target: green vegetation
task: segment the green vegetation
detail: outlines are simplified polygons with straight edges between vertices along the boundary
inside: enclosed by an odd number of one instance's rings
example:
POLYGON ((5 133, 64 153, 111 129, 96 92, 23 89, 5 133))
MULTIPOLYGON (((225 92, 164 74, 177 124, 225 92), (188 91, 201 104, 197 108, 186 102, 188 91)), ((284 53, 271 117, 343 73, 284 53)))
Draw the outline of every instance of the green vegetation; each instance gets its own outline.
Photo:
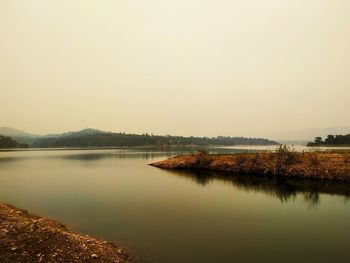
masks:
POLYGON ((310 142, 306 145, 309 146, 346 146, 350 145, 350 134, 346 134, 348 135, 328 135, 323 142, 322 137, 316 137, 314 141, 315 142, 310 142))
POLYGON ((10 137, 8 137, 0 135, 0 148, 2 149, 7 148, 5 149, 14 148, 26 148, 29 146, 26 144, 21 144, 17 142, 10 137))
POLYGON ((31 147, 36 147, 40 148, 45 147, 117 147, 140 146, 157 146, 161 147, 166 146, 203 146, 214 145, 221 146, 244 145, 277 145, 277 142, 265 139, 257 138, 231 137, 225 137, 221 136, 213 138, 203 137, 194 137, 172 136, 168 135, 164 136, 149 134, 145 134, 139 135, 135 134, 115 133, 99 131, 99 130, 86 129, 78 132, 72 132, 59 135, 47 136, 38 138, 32 143, 31 147))
POLYGON ((95 129, 88 128, 78 131, 72 131, 59 134, 50 134, 42 136, 38 135, 32 135, 15 129, 4 127, 0 127, 0 134, 10 137, 19 143, 27 144, 31 147, 36 148, 48 148, 71 147, 121 147, 144 146, 166 147, 169 146, 198 146, 203 147, 210 146, 256 145, 278 145, 278 143, 267 139, 259 138, 233 137, 228 137, 220 136, 211 138, 207 137, 190 137, 165 135, 165 136, 149 134, 132 134, 108 132, 95 129))

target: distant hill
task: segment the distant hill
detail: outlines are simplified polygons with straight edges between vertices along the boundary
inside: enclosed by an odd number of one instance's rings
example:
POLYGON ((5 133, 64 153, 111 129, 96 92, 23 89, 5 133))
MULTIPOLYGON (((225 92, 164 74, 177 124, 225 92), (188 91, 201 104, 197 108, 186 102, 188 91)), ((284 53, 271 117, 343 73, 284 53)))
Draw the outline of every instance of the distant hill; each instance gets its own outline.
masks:
POLYGON ((107 132, 96 129, 88 128, 77 131, 71 131, 59 134, 38 135, 34 135, 11 128, 6 127, 2 129, 7 136, 10 136, 18 142, 23 143, 27 143, 31 147, 43 148, 58 147, 117 147, 140 146, 204 146, 213 145, 222 146, 245 145, 277 145, 278 143, 274 141, 262 138, 232 137, 227 137, 221 136, 209 138, 207 137, 194 137, 172 136, 168 135, 164 136, 159 135, 139 134, 131 134, 107 132))
POLYGON ((8 127, 0 127, 0 135, 11 137, 12 139, 21 144, 28 144, 28 145, 32 144, 34 140, 37 136, 14 128, 8 127))
POLYGON ((101 134, 107 133, 107 132, 96 129, 88 128, 86 128, 79 131, 72 131, 60 134, 60 137, 74 137, 90 135, 101 134))
POLYGON ((16 137, 36 137, 36 135, 31 134, 14 128, 8 127, 0 127, 0 134, 5 136, 16 137))
POLYGON ((117 147, 140 146, 201 146, 216 145, 221 146, 244 145, 276 145, 279 143, 267 139, 259 138, 231 137, 226 137, 220 136, 212 138, 204 137, 193 137, 171 136, 165 136, 144 134, 140 135, 136 134, 114 133, 91 129, 85 129, 80 131, 65 133, 55 137, 40 137, 35 140, 31 146, 40 148, 41 147, 117 147))
POLYGON ((89 135, 105 133, 107 132, 96 129, 88 128, 86 128, 79 131, 72 131, 66 132, 59 134, 51 134, 40 136, 40 138, 51 138, 68 137, 75 137, 89 135))

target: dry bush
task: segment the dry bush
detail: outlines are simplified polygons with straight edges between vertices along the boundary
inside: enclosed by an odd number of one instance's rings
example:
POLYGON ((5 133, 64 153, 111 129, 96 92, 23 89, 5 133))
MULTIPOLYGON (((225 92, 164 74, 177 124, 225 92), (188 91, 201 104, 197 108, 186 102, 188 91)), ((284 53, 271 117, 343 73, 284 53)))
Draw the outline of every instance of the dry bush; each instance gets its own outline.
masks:
MULTIPOLYGON (((288 146, 284 145, 280 145, 280 146, 275 152, 275 153, 270 154, 273 155, 269 157, 270 160, 273 159, 273 165, 270 166, 272 174, 276 175, 280 175, 286 173, 286 172, 289 168, 289 166, 298 162, 299 162, 299 153, 289 148, 288 146)), ((271 160, 269 164, 272 164, 271 160)))
POLYGON ((247 160, 246 156, 242 155, 238 155, 235 159, 235 165, 239 167, 243 166, 244 164, 247 160))
POLYGON ((196 159, 196 163, 195 161, 196 166, 197 166, 201 167, 210 165, 211 161, 212 161, 210 156, 207 151, 203 150, 197 150, 195 154, 194 155, 196 159))
POLYGON ((297 152, 291 149, 286 145, 280 145, 280 146, 276 151, 276 155, 278 162, 282 165, 290 165, 296 163, 298 160, 298 156, 299 156, 297 152))
POLYGON ((317 156, 315 155, 311 155, 309 159, 310 163, 313 165, 320 165, 320 162, 317 156))
POLYGON ((346 153, 344 156, 345 159, 345 163, 350 163, 350 153, 346 153))
POLYGON ((260 159, 259 154, 255 154, 254 157, 251 158, 251 166, 255 168, 259 167, 260 161, 260 159))

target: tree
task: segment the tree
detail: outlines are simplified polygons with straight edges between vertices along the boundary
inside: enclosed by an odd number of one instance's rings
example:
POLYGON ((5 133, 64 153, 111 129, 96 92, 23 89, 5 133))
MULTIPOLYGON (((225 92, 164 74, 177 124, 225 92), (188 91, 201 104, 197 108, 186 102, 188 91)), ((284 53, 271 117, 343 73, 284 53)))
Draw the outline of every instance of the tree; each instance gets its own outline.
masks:
POLYGON ((29 146, 25 144, 20 144, 14 140, 10 137, 8 137, 0 135, 0 148, 26 148, 29 146))
POLYGON ((326 139, 325 138, 325 143, 328 144, 334 144, 335 140, 335 136, 333 135, 328 135, 326 139))
POLYGON ((316 137, 315 140, 315 144, 317 144, 318 145, 323 143, 322 138, 323 137, 316 137))

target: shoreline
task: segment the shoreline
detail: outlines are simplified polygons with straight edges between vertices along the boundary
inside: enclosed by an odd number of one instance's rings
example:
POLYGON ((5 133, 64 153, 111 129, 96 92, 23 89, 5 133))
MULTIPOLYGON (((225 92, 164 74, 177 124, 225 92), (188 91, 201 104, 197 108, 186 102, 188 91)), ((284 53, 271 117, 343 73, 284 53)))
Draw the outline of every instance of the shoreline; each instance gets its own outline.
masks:
POLYGON ((350 151, 340 152, 304 152, 282 151, 280 152, 266 152, 254 153, 232 154, 212 154, 200 153, 189 155, 180 155, 161 161, 149 164, 152 166, 165 169, 177 169, 198 170, 219 171, 234 175, 252 175, 278 177, 299 178, 323 180, 329 180, 343 182, 350 182, 350 151))
POLYGON ((74 262, 78 263, 83 262, 114 262, 125 263, 131 261, 127 254, 119 247, 112 243, 70 231, 63 225, 53 220, 43 218, 39 216, 33 215, 24 210, 15 207, 11 205, 0 202, 0 262, 8 263, 21 262, 74 262))
POLYGON ((160 149, 164 148, 165 149, 169 148, 170 149, 183 148, 187 149, 187 148, 191 149, 203 147, 206 148, 216 148, 239 147, 278 147, 278 143, 274 145, 231 145, 233 146, 227 145, 162 145, 164 146, 156 145, 151 145, 129 146, 101 146, 79 147, 68 147, 70 146, 64 147, 37 147, 15 148, 0 148, 0 152, 23 151, 49 151, 70 150, 107 150, 112 149, 110 150, 117 149, 160 149))
POLYGON ((333 148, 331 147, 336 148, 349 148, 350 146, 350 144, 316 144, 310 143, 312 144, 307 144, 306 147, 310 147, 310 148, 314 147, 318 148, 316 147, 326 147, 333 148))

